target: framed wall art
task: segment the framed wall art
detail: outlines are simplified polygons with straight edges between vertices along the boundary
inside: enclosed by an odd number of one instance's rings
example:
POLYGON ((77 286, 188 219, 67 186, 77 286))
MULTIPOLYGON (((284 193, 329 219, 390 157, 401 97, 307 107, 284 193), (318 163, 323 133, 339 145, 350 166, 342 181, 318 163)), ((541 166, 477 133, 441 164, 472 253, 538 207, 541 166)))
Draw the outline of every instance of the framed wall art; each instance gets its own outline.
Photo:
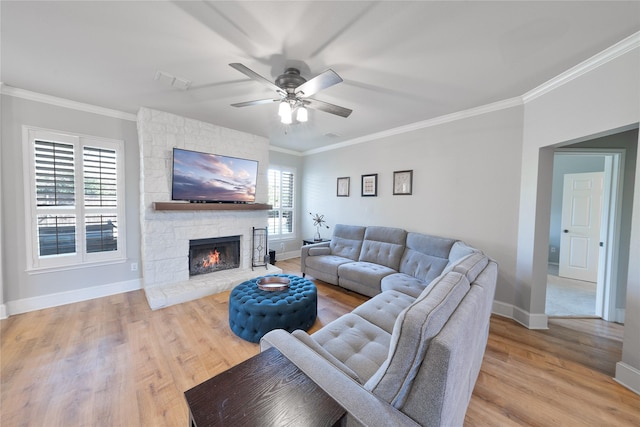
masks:
POLYGON ((393 174, 393 195, 412 195, 412 180, 413 170, 406 170, 404 171, 395 171, 393 174))
POLYGON ((378 174, 368 174, 366 175, 362 175, 361 192, 361 196, 366 197, 373 197, 377 196, 377 182, 378 174))
POLYGON ((338 177, 337 180, 337 197, 349 197, 350 181, 350 177, 338 177))

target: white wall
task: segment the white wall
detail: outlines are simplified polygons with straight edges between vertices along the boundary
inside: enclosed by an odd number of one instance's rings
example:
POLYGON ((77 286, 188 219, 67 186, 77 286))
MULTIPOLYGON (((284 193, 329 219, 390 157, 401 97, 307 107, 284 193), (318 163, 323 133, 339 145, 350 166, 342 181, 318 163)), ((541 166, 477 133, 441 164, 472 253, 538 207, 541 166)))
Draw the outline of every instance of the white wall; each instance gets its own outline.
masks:
POLYGON ((140 272, 131 272, 130 262, 137 262, 140 254, 138 216, 138 179, 139 175, 137 131, 135 121, 98 114, 3 94, 1 98, 2 105, 1 130, 2 156, 1 160, 2 240, 4 299, 9 315, 27 311, 140 287, 140 272), (29 223, 25 220, 29 213, 25 212, 22 131, 22 125, 27 125, 125 141, 125 176, 126 224, 128 237, 126 250, 129 262, 99 266, 87 267, 37 273, 27 273, 25 228, 29 223))
MULTIPOLYGON (((330 227, 336 223, 400 227, 407 230, 460 239, 479 248, 496 260, 500 265, 496 299, 508 305, 513 303, 513 292, 515 277, 515 243, 517 238, 519 187, 523 110, 521 106, 506 109, 379 139, 304 157, 303 210, 324 214, 330 227), (392 171, 413 170, 413 194, 409 196, 392 195, 392 171), (361 174, 378 173, 378 197, 361 197, 361 174), (346 176, 351 178, 350 197, 336 197, 336 178, 346 176)), ((303 221, 303 233, 312 237, 314 230, 312 221, 303 221)))

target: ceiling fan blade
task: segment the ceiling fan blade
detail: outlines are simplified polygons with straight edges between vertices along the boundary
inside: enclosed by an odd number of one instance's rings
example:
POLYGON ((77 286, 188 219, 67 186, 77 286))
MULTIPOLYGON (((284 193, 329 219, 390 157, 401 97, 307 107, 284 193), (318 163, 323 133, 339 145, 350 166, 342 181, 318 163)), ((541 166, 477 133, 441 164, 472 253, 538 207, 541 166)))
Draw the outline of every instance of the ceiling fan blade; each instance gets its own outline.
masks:
POLYGON ((320 91, 343 81, 341 77, 331 69, 329 69, 299 86, 295 90, 297 96, 304 98, 311 96, 320 91))
POLYGON ((307 98, 304 101, 305 106, 311 108, 329 113, 340 116, 346 118, 352 113, 352 110, 339 106, 325 102, 314 99, 307 98))
POLYGON ((280 99, 260 99, 262 100, 257 100, 238 103, 231 104, 231 106, 237 107, 241 107, 257 105, 265 104, 280 101, 280 99))
POLYGON ((265 85, 279 93, 286 95, 286 92, 272 82, 258 74, 242 64, 238 63, 231 63, 230 66, 235 69, 239 71, 249 77, 265 85))

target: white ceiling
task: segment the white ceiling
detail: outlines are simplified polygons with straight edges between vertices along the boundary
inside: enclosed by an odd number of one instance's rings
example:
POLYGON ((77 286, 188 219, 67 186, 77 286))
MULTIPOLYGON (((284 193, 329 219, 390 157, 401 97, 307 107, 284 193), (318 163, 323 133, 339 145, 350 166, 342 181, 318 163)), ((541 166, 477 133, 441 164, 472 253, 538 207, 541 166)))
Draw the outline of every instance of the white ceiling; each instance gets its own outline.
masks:
POLYGON ((103 1, 0 1, 1 35, 1 82, 13 87, 135 114, 141 105, 268 137, 272 145, 302 152, 521 95, 640 30, 640 1, 543 1, 451 2, 262 1, 252 2, 192 1, 103 1), (308 79, 331 67, 345 80, 313 97, 355 110, 347 119, 311 110, 309 122, 286 127, 278 122, 276 103, 235 109, 229 104, 271 97, 273 92, 227 65, 238 61, 272 81, 287 66, 296 65, 308 79), (186 91, 153 78, 158 70, 193 82, 186 91))

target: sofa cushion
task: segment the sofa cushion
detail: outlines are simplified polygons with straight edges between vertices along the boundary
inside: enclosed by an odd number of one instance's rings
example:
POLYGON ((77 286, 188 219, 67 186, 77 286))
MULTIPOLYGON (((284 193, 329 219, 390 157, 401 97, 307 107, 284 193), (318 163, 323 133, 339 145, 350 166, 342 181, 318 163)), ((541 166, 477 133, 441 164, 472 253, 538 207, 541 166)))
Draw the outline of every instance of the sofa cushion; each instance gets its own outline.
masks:
POLYGON ((401 409, 412 387, 415 378, 422 364, 423 360, 432 338, 438 334, 470 288, 469 282, 464 275, 456 272, 451 272, 439 277, 433 285, 426 288, 416 301, 400 314, 394 326, 389 348, 388 356, 384 363, 374 375, 365 383, 365 388, 372 392, 395 407, 401 409))
POLYGON ((430 283, 407 274, 403 273, 395 273, 384 277, 381 281, 381 291, 383 292, 393 290, 403 293, 414 298, 418 297, 430 283))
POLYGON ((366 230, 361 252, 358 260, 360 261, 383 265, 392 269, 398 271, 401 258, 405 248, 406 238, 406 231, 402 229, 397 228, 373 226, 368 226, 366 230))
POLYGON ((444 238, 417 233, 407 233, 406 248, 402 257, 400 265, 399 272, 407 274, 426 282, 430 282, 441 274, 449 260, 449 254, 453 245, 456 241, 452 239, 444 238))
POLYGON ((373 296, 381 293, 381 281, 384 277, 397 272, 397 271, 380 264, 368 262, 351 262, 338 265, 338 284, 343 287, 368 296, 373 296))
POLYGON ((330 353, 323 348, 322 346, 303 330, 294 330, 291 334, 318 354, 331 363, 350 377, 357 381, 361 381, 360 380, 357 374, 347 366, 336 358, 330 353))
POLYGON ((309 256, 327 255, 331 255, 331 248, 330 248, 326 246, 321 246, 317 248, 309 248, 309 256))
POLYGON ((348 313, 335 320, 310 336, 321 346, 321 347, 358 375, 358 381, 363 384, 377 371, 387 357, 391 335, 379 327, 352 313, 348 313))
POLYGON ((328 275, 332 276, 337 277, 338 273, 338 267, 343 264, 353 262, 351 259, 339 256, 331 255, 320 255, 316 256, 311 256, 306 258, 306 266, 313 269, 324 272, 328 275))
POLYGON ((337 224, 334 229, 334 232, 330 243, 331 253, 334 255, 350 259, 351 260, 358 260, 360 253, 365 232, 365 227, 361 226, 356 226, 337 224))
POLYGON ((398 316, 403 310, 414 302, 415 298, 400 292, 391 290, 377 295, 351 312, 378 326, 390 334, 392 333, 395 322, 398 316))

